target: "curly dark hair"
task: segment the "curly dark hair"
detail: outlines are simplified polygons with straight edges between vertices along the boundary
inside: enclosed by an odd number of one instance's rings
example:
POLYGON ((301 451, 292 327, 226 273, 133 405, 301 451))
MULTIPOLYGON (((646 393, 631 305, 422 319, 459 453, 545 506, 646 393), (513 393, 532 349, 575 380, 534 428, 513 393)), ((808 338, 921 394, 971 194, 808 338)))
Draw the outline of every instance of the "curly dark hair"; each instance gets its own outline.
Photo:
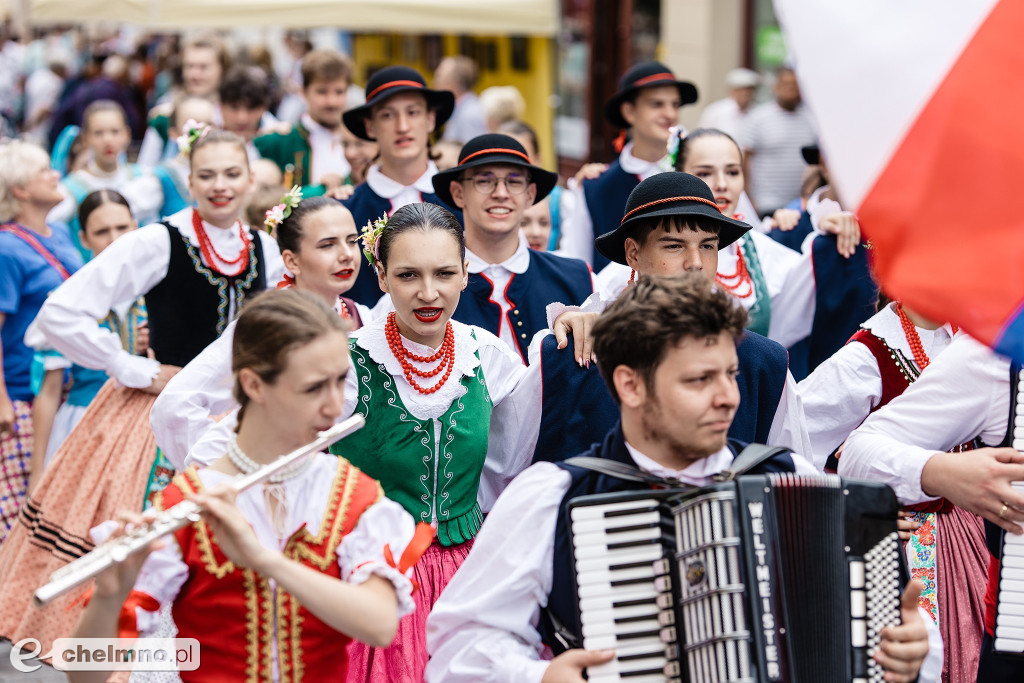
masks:
POLYGON ((611 376, 616 367, 623 365, 641 374, 648 390, 653 391, 655 373, 669 349, 686 337, 704 338, 717 336, 725 330, 737 341, 742 335, 747 319, 746 311, 701 273, 688 273, 681 276, 644 276, 633 286, 629 286, 599 317, 594 328, 594 351, 599 369, 613 397, 620 402, 611 376))

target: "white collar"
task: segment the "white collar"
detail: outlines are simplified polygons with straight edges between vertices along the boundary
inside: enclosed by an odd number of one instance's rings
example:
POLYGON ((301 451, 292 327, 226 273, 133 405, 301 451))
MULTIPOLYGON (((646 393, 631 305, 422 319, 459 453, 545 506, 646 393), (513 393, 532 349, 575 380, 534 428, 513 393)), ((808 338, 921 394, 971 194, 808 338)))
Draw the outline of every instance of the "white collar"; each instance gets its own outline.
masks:
POLYGON ((311 137, 321 137, 334 140, 341 140, 340 130, 333 131, 328 129, 315 121, 310 117, 308 113, 302 113, 301 120, 302 124, 310 134, 311 137))
POLYGON ((641 453, 629 443, 624 442, 629 454, 639 468, 656 476, 676 479, 697 486, 703 486, 707 484, 710 477, 728 468, 734 458, 732 451, 727 446, 715 453, 694 463, 683 470, 673 470, 660 465, 650 458, 641 453))
POLYGON ((421 193, 433 193, 434 189, 431 179, 439 171, 433 161, 428 161, 428 166, 426 172, 416 179, 411 186, 406 186, 384 175, 380 169, 380 164, 373 164, 368 170, 366 182, 374 193, 385 199, 392 199, 411 187, 421 193))
POLYGON ((529 245, 523 233, 518 231, 519 242, 516 251, 510 258, 499 264, 490 264, 468 249, 466 251, 466 257, 469 263, 469 273, 479 273, 494 267, 501 267, 515 274, 522 274, 526 272, 529 266, 530 260, 529 245))
POLYGON ((643 177, 645 179, 650 176, 662 172, 661 164, 662 160, 651 162, 640 159, 632 155, 633 143, 629 142, 624 147, 619 157, 620 166, 625 172, 643 177))
MULTIPOLYGON (((455 345, 455 362, 452 374, 441 388, 433 393, 424 395, 414 390, 404 376, 404 370, 392 351, 385 335, 386 316, 351 333, 351 337, 359 347, 365 350, 373 361, 382 366, 395 380, 408 388, 403 399, 408 398, 406 408, 419 419, 426 419, 443 414, 453 402, 467 393, 467 389, 462 383, 462 377, 474 374, 480 362, 477 351, 481 347, 472 327, 452 320, 455 345)), ((416 343, 402 337, 403 344, 410 353, 422 356, 432 355, 437 350, 416 343)), ((418 382, 421 386, 431 386, 438 378, 426 379, 420 378, 418 382)), ((412 364, 422 370, 429 370, 433 367, 411 360, 412 364)))

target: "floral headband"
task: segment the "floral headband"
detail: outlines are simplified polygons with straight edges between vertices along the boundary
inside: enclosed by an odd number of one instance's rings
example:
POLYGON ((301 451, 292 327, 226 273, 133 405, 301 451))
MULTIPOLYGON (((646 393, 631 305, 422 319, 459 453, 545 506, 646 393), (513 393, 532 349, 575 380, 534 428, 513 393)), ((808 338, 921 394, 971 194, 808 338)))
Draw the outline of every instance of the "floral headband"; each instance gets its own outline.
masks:
POLYGON ((368 223, 361 231, 363 246, 362 250, 370 265, 375 268, 379 260, 379 251, 380 237, 387 225, 388 217, 386 214, 380 218, 368 223))
POLYGON ((268 232, 272 234, 276 228, 287 218, 291 215, 293 209, 297 207, 303 198, 301 189, 298 185, 294 185, 283 197, 281 203, 266 211, 264 224, 268 232))
POLYGON ((207 124, 198 122, 193 119, 188 119, 184 125, 182 135, 176 138, 176 142, 182 155, 188 157, 195 142, 204 136, 212 128, 207 124))

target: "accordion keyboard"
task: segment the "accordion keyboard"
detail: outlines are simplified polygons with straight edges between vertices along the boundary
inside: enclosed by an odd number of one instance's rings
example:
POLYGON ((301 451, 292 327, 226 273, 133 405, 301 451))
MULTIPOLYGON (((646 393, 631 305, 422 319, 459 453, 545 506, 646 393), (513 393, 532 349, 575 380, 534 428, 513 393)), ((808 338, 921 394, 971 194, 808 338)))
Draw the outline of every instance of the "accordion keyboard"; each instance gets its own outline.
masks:
MULTIPOLYGON (((998 652, 1024 654, 1024 536, 1014 534, 1002 533, 1002 554, 997 598, 993 649, 998 652)), ((1013 422, 1012 448, 1024 453, 1024 370, 1018 376, 1013 422)), ((1024 482, 1014 482, 1013 486, 1019 492, 1024 493, 1024 482)))
POLYGON ((671 533, 671 528, 665 526, 658 499, 638 499, 614 503, 573 508, 571 516, 584 649, 615 649, 617 658, 606 664, 588 668, 590 683, 607 683, 623 680, 633 683, 658 683, 680 681, 674 646, 665 644, 674 640, 672 585, 667 575, 670 567, 662 537, 671 533))

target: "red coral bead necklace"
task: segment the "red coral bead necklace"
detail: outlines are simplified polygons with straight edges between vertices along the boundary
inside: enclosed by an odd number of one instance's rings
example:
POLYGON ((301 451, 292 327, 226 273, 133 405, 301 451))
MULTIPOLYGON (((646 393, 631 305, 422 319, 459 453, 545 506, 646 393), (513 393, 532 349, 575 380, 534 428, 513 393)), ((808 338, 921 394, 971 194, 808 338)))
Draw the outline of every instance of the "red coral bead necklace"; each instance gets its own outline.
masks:
POLYGON ((220 274, 229 277, 234 277, 240 274, 248 265, 248 257, 251 239, 244 229, 240 219, 236 223, 240 238, 242 242, 242 247, 237 257, 230 260, 224 257, 217 251, 205 229, 202 219, 197 209, 193 209, 192 218, 193 227, 199 243, 200 249, 207 264, 220 274), (229 272, 225 269, 220 268, 218 264, 223 264, 230 267, 238 264, 236 272, 229 272))
POLYGON ((441 347, 435 352, 428 356, 419 356, 406 349, 396 322, 396 315, 393 311, 388 317, 385 327, 385 335, 391 351, 402 366, 404 376, 411 386, 421 394, 428 395, 437 391, 447 382, 453 370, 455 357, 454 338, 454 331, 450 319, 446 324, 445 336, 441 347), (414 379, 414 375, 424 378, 429 378, 440 374, 443 369, 445 373, 433 387, 425 388, 414 379), (431 363, 439 361, 437 366, 431 370, 426 371, 420 370, 411 364, 409 359, 422 363, 431 363))

